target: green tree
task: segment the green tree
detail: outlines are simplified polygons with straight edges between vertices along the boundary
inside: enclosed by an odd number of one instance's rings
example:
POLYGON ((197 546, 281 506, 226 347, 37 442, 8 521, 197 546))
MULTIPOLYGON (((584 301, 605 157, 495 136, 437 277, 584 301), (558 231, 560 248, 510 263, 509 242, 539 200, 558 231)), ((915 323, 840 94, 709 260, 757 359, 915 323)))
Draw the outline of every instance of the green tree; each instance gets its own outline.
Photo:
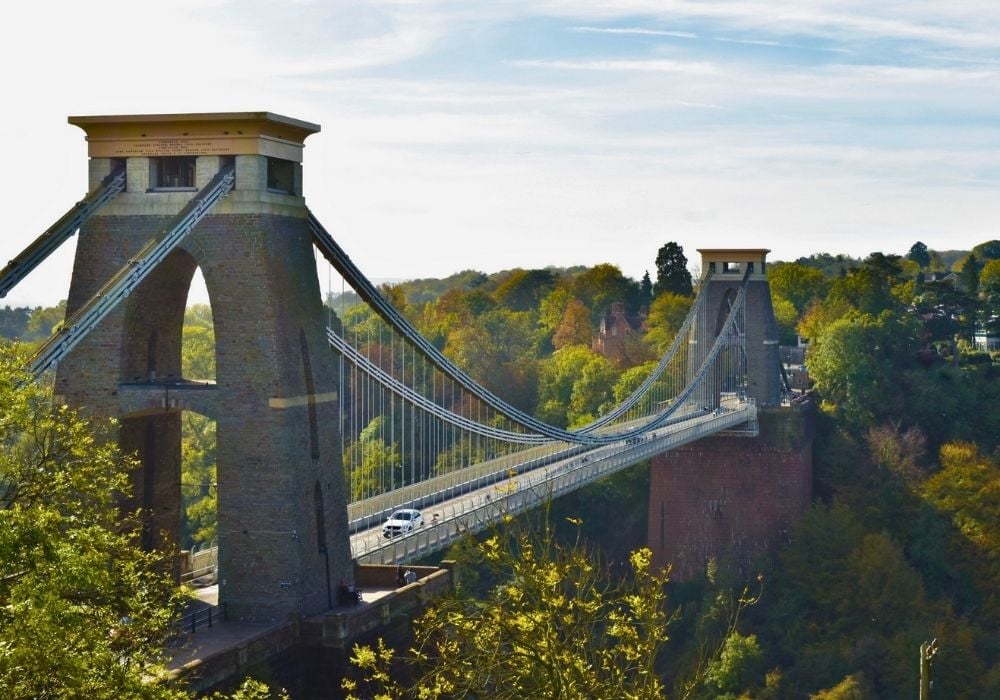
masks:
POLYGON ((640 305, 646 305, 650 304, 653 298, 653 285, 648 270, 644 272, 644 274, 640 281, 640 305))
POLYGON ((580 273, 569 282, 569 287, 574 297, 580 300, 590 309, 592 322, 595 326, 602 314, 615 302, 624 301, 629 309, 637 309, 638 291, 638 283, 624 276, 618 267, 610 264, 599 264, 580 273))
POLYGON ((524 410, 531 410, 535 399, 535 374, 537 363, 537 322, 530 312, 515 312, 504 309, 495 309, 475 316, 466 323, 453 328, 447 338, 444 352, 480 383, 493 391, 502 391, 506 400, 524 410))
MULTIPOLYGON (((217 488, 216 465, 216 423, 210 418, 186 410, 182 417, 181 468, 181 489, 183 501, 182 543, 185 548, 209 546, 216 537, 217 488)), ((182 337, 182 374, 186 379, 214 380, 216 375, 214 324, 210 305, 194 305, 186 309, 182 337)))
POLYGON ((848 676, 835 686, 810 695, 810 700, 873 700, 874 695, 863 673, 858 672, 848 676))
POLYGON ((404 477, 400 468, 403 464, 399 449, 399 445, 391 441, 385 418, 378 415, 361 432, 356 441, 346 447, 343 458, 346 479, 349 485, 351 501, 355 501, 370 497, 390 490, 401 483, 404 477))
POLYGON ((983 330, 994 335, 1000 334, 1000 260, 990 260, 984 265, 980 275, 979 287, 981 298, 979 313, 979 324, 983 330))
POLYGON ((610 396, 618 375, 612 364, 605 358, 580 345, 571 345, 563 348, 539 363, 539 400, 538 417, 554 425, 564 427, 581 422, 587 422, 600 411, 602 405, 610 396))
POLYGON ((946 515, 955 528, 949 549, 957 555, 958 565, 968 573, 979 593, 978 616, 1000 625, 1000 464, 995 460, 982 455, 975 444, 964 442, 953 442, 942 446, 940 453, 941 469, 923 484, 923 494, 927 502, 946 515))
POLYGON ((795 345, 797 342, 797 327, 799 315, 792 303, 782 297, 772 294, 772 307, 779 334, 779 342, 783 345, 795 345))
POLYGON ((713 697, 719 697, 728 694, 735 694, 749 687, 759 685, 763 677, 763 653, 755 635, 743 635, 735 630, 725 637, 720 655, 708 665, 705 675, 705 689, 713 692, 713 697))
POLYGON ((25 358, 8 345, 0 349, 0 502, 0 686, 8 698, 78 697, 83 698, 174 698, 178 692, 152 680, 163 674, 164 646, 181 600, 179 590, 163 571, 167 553, 140 551, 133 535, 137 517, 119 512, 116 500, 128 489, 128 473, 136 465, 119 452, 108 431, 113 426, 86 422, 67 407, 53 403, 48 388, 31 382, 21 369, 25 358))
POLYGON ((495 289, 494 296, 501 305, 513 311, 529 311, 537 309, 542 299, 546 297, 555 286, 556 274, 550 270, 527 270, 518 269, 511 272, 509 276, 495 289))
POLYGON ((560 286, 552 290, 541 302, 539 308, 539 325, 543 331, 553 335, 561 323, 568 305, 575 299, 567 288, 560 286))
POLYGON ((667 351, 684 322, 693 302, 691 297, 673 293, 668 291, 657 296, 651 304, 647 321, 646 341, 654 348, 657 354, 661 355, 667 351))
POLYGON ((931 261, 930 255, 927 246, 923 243, 918 241, 912 245, 908 252, 906 258, 918 264, 921 269, 926 269, 929 265, 931 261))
POLYGON ((687 260, 680 245, 675 242, 668 242, 659 249, 655 262, 657 273, 657 279, 652 292, 657 296, 665 292, 669 292, 683 296, 690 296, 693 291, 692 278, 687 266, 687 260))
POLYGON ((402 698, 475 697, 503 699, 540 698, 631 698, 637 700, 663 697, 664 687, 656 671, 657 659, 667 639, 668 616, 665 609, 666 573, 651 570, 651 553, 643 548, 632 553, 630 575, 618 581, 605 579, 593 555, 580 545, 558 545, 546 523, 533 534, 530 527, 492 535, 476 548, 482 566, 498 584, 482 600, 456 595, 439 600, 414 624, 415 642, 406 659, 414 670, 414 682, 405 685, 394 679, 388 668, 395 653, 380 643, 378 647, 355 646, 351 661, 364 673, 366 681, 345 680, 348 697, 402 698))
POLYGON ((896 361, 904 353, 897 345, 907 346, 906 340, 910 333, 904 323, 887 310, 878 316, 853 312, 831 324, 811 345, 809 355, 810 374, 826 402, 843 420, 862 427, 873 425, 876 417, 887 414, 891 416, 894 409, 893 400, 899 400, 893 381, 896 371, 896 361))
POLYGON ((48 338, 56 327, 64 321, 66 313, 66 300, 62 300, 54 307, 39 307, 32 310, 29 320, 24 332, 23 341, 28 342, 40 341, 48 338))
POLYGON ((793 305, 797 313, 802 314, 813 302, 823 298, 830 284, 826 276, 821 270, 798 262, 790 263, 778 262, 768 267, 767 272, 768 282, 772 297, 779 297, 787 300, 793 305))
POLYGON ((960 277, 963 289, 970 295, 976 295, 978 292, 979 278, 983 265, 974 253, 970 253, 964 260, 960 273, 960 277))

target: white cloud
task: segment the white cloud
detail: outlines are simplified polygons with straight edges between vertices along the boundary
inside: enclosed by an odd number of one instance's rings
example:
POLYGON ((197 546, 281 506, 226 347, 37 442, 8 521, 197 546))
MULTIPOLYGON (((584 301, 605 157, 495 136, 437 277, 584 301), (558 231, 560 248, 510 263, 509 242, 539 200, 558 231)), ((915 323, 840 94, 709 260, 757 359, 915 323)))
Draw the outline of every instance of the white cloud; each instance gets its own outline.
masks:
POLYGON ((525 60, 508 61, 509 65, 525 68, 538 68, 570 70, 672 73, 679 73, 691 75, 713 75, 721 72, 718 66, 712 63, 655 59, 608 59, 586 60, 525 60))

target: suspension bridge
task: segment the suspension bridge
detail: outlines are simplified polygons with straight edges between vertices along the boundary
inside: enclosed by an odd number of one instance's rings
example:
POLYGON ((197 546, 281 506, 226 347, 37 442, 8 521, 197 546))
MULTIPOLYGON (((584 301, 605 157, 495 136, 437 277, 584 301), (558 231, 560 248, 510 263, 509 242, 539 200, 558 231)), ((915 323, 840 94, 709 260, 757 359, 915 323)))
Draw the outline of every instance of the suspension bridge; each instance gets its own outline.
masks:
POLYGON ((70 117, 87 135, 91 181, 87 195, 0 271, 0 296, 4 295, 79 231, 65 322, 33 355, 28 368, 33 378, 53 377, 58 398, 91 414, 119 418, 121 446, 140 455, 133 504, 145 513, 143 541, 146 546, 176 546, 180 523, 180 413, 193 410, 217 421, 219 596, 240 619, 265 619, 314 614, 332 607, 334 582, 351 582, 354 563, 402 563, 430 554, 473 532, 634 464, 714 435, 757 435, 759 407, 780 404, 783 390, 763 249, 703 250, 699 294, 669 349, 633 392, 588 425, 566 429, 536 419, 474 380, 420 333, 362 272, 306 205, 301 189, 304 140, 321 129, 316 125, 267 112, 70 117), (182 376, 181 333, 188 289, 199 268, 211 299, 216 339, 216 376, 213 381, 182 376), (366 304, 371 317, 350 327, 324 306, 317 271, 317 257, 366 304), (381 523, 400 507, 422 509, 425 524, 399 536, 382 537, 381 523))

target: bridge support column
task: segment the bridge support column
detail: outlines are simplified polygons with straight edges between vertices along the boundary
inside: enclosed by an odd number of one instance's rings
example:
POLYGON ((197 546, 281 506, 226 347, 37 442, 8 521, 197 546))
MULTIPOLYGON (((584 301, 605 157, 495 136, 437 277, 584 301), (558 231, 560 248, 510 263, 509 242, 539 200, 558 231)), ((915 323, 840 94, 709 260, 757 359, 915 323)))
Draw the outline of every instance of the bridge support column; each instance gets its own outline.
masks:
POLYGON ((812 501, 812 412, 810 406, 759 410, 760 433, 757 437, 715 436, 673 449, 652 459, 648 522, 648 544, 653 553, 655 566, 672 565, 672 580, 688 580, 703 572, 708 559, 732 562, 742 575, 753 575, 757 557, 786 542, 791 528, 812 501))
POLYGON ((766 249, 698 249, 702 257, 702 270, 707 276, 702 283, 707 285, 705 302, 690 335, 690 342, 695 346, 692 356, 698 359, 689 369, 692 377, 718 337, 745 278, 746 282, 745 312, 738 333, 745 337, 745 357, 735 357, 741 351, 737 346, 722 350, 731 355, 727 360, 732 366, 741 368, 744 376, 737 386, 721 386, 719 377, 708 377, 699 391, 698 404, 707 408, 718 407, 720 392, 743 392, 760 406, 778 405, 781 400, 779 341, 766 274, 766 249))
POLYGON ((198 403, 212 408, 217 438, 217 515, 220 597, 232 619, 279 621, 289 615, 313 615, 331 607, 340 580, 353 583, 334 360, 325 336, 325 321, 302 185, 301 161, 305 138, 320 127, 267 112, 249 113, 74 117, 69 120, 88 132, 91 180, 110 170, 112 162, 126 161, 127 189, 81 226, 67 308, 70 315, 84 305, 151 240, 170 228, 193 195, 226 163, 235 164, 235 186, 121 303, 110 312, 58 365, 55 390, 68 403, 97 415, 121 417, 120 444, 139 457, 141 467, 135 478, 134 504, 148 511, 142 540, 149 547, 174 547, 180 522, 180 420, 183 401, 169 397, 171 382, 181 382, 182 327, 188 291, 195 270, 200 267, 212 305, 216 347, 216 379, 213 400, 198 403), (147 402, 135 413, 122 414, 122 384, 165 391, 161 404, 147 402))

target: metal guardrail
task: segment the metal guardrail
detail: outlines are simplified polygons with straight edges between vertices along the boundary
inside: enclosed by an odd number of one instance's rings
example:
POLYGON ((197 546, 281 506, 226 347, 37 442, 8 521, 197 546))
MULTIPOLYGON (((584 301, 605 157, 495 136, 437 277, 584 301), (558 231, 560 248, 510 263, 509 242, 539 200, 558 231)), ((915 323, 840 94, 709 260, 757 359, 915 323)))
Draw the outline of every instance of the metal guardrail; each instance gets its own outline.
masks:
POLYGON ((219 605, 213 606, 207 606, 194 611, 182 617, 177 623, 177 631, 180 633, 195 633, 199 627, 206 628, 211 628, 216 624, 228 619, 226 602, 219 605))
POLYGON ((352 547, 352 553, 357 562, 363 564, 397 564, 431 554, 467 535, 482 531, 506 515, 514 515, 670 449, 743 424, 756 425, 757 406, 750 400, 733 409, 722 409, 686 423, 677 431, 654 430, 641 439, 633 438, 616 445, 591 450, 588 454, 554 467, 543 467, 511 477, 450 504, 444 504, 417 530, 385 540, 378 533, 355 537, 352 547))

